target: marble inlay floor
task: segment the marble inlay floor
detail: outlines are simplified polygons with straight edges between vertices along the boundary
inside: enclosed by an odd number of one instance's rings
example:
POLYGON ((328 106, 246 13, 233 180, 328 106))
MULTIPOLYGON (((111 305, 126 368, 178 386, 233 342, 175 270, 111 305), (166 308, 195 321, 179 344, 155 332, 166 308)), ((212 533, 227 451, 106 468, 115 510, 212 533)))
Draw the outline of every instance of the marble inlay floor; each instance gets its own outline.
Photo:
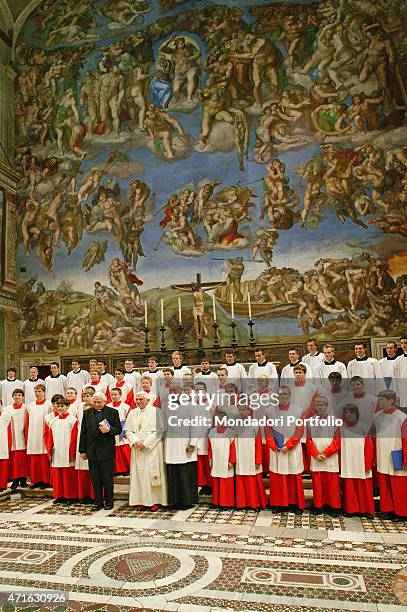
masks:
POLYGON ((372 520, 316 515, 311 512, 278 514, 267 510, 257 513, 249 511, 219 511, 203 505, 184 511, 165 510, 145 513, 130 508, 124 501, 115 503, 115 510, 94 512, 87 506, 54 506, 51 500, 22 498, 0 504, 0 612, 11 612, 17 609, 62 612, 67 609, 85 612, 131 610, 168 610, 191 612, 223 610, 274 612, 329 612, 336 610, 363 612, 401 612, 407 610, 407 539, 405 522, 387 522, 381 518, 372 520), (16 591, 61 591, 69 593, 69 603, 54 607, 44 605, 21 608, 5 603, 5 593, 16 591))

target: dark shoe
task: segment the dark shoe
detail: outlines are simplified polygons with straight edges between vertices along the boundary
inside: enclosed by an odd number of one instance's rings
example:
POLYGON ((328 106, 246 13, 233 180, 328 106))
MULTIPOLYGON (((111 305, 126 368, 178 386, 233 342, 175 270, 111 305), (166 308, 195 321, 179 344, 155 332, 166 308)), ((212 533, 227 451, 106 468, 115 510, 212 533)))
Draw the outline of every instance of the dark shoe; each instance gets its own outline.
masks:
POLYGON ((18 488, 19 484, 19 480, 17 479, 12 481, 11 490, 16 490, 18 488))
POLYGON ((103 503, 94 503, 92 508, 94 511, 98 511, 102 509, 103 509, 103 503))
POLYGON ((56 498, 53 502, 54 505, 60 504, 64 504, 66 503, 66 499, 62 497, 58 498, 56 498))
POLYGON ((23 487, 27 487, 27 483, 26 478, 20 478, 19 481, 20 486, 23 487))
POLYGON ((105 502, 104 509, 107 510, 112 510, 114 507, 113 503, 106 504, 105 502))
POLYGON ((211 495, 212 493, 212 487, 206 485, 202 487, 199 494, 202 495, 211 495))
POLYGON ((35 489, 40 488, 40 483, 38 482, 36 483, 34 483, 30 485, 30 489, 35 489))

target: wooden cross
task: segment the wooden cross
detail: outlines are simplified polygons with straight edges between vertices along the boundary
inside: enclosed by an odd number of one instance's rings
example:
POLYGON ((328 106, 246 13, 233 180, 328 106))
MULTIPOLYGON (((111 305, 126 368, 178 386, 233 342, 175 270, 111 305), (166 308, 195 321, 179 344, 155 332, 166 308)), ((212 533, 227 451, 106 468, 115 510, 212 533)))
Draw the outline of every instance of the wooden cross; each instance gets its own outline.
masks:
POLYGON ((222 285, 226 285, 226 281, 212 282, 202 283, 201 274, 197 273, 196 278, 196 282, 192 282, 188 284, 172 285, 171 288, 186 292, 192 292, 194 303, 193 315, 196 335, 199 341, 199 347, 202 348, 202 339, 204 335, 207 335, 207 330, 203 320, 204 310, 204 303, 203 292, 210 290, 222 285))
POLYGON ((172 285, 171 284, 171 288, 188 289, 186 290, 192 291, 192 285, 194 284, 198 285, 199 288, 207 288, 207 290, 214 288, 218 286, 225 285, 227 284, 226 281, 217 281, 205 283, 202 283, 201 278, 201 273, 197 273, 196 278, 196 282, 192 282, 188 284, 172 285))

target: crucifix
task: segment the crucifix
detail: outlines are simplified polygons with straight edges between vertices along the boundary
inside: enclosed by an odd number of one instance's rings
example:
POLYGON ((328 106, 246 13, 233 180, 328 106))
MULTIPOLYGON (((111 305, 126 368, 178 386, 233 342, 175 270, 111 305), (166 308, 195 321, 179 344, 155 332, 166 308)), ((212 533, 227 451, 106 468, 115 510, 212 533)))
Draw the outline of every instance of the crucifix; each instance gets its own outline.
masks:
POLYGON ((192 293, 194 305, 192 311, 196 336, 199 342, 199 347, 202 348, 203 336, 207 335, 208 332, 203 319, 204 315, 204 292, 211 290, 223 285, 227 285, 225 281, 206 283, 201 283, 201 274, 197 272, 196 282, 192 282, 189 284, 171 285, 171 288, 190 293, 192 293))

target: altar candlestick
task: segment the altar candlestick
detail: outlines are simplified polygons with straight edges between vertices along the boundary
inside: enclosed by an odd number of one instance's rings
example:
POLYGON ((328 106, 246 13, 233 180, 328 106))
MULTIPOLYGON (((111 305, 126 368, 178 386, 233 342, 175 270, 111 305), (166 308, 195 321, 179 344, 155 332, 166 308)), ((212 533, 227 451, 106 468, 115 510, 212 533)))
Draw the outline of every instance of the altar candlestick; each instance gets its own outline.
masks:
POLYGON ((231 294, 231 316, 234 321, 234 302, 233 291, 231 294))
POLYGON ((252 315, 251 304, 250 293, 247 294, 248 306, 249 320, 252 320, 252 315))
POLYGON ((163 299, 161 299, 161 324, 163 327, 164 323, 164 310, 163 299))
POLYGON ((144 319, 145 325, 147 328, 148 322, 148 318, 147 305, 147 301, 145 301, 144 304, 144 319))
POLYGON ((213 293, 212 297, 213 309, 213 320, 215 323, 217 319, 216 316, 216 305, 215 296, 213 293))
POLYGON ((178 319, 179 323, 182 323, 182 319, 181 304, 181 299, 179 296, 178 301, 178 319))

